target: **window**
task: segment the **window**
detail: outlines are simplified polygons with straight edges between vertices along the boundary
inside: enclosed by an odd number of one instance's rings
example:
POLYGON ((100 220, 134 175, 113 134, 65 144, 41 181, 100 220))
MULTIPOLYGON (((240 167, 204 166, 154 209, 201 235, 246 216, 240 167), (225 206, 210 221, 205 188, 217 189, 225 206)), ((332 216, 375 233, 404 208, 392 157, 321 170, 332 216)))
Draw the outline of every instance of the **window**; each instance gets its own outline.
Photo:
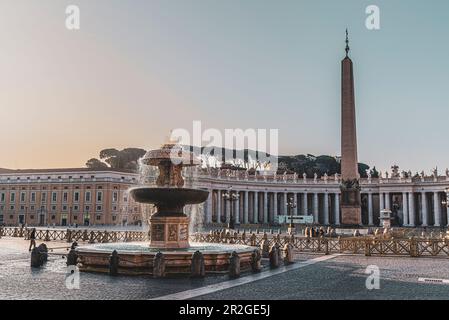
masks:
POLYGON ((33 204, 30 208, 31 211, 34 211, 35 210, 35 206, 33 204))
POLYGON ((79 206, 77 205, 76 205, 73 207, 74 211, 78 211, 79 210, 79 206))
POLYGON ((20 197, 20 202, 23 202, 21 203, 25 202, 26 198, 26 193, 25 192, 21 192, 20 197))
POLYGON ((15 202, 15 193, 13 192, 11 193, 10 194, 10 202, 15 202))
POLYGON ((90 206, 86 206, 85 208, 85 212, 86 210, 87 212, 90 210, 90 206))
POLYGON ((116 216, 112 216, 112 221, 116 221, 116 216))
POLYGON ((3 224, 4 220, 4 216, 2 215, 0 215, 0 224, 3 224))
POLYGON ((114 194, 113 195, 112 200, 113 202, 117 202, 118 200, 118 192, 116 191, 112 193, 114 194))
POLYGON ((44 191, 41 195, 41 202, 44 203, 46 202, 47 198, 47 193, 45 192, 44 191))
POLYGON ((52 192, 52 202, 57 202, 57 192, 52 192))
POLYGON ((62 211, 67 211, 67 207, 65 204, 62 208, 62 211))
POLYGON ((98 205, 100 206, 96 206, 96 211, 102 211, 102 206, 98 205))
POLYGON ((97 202, 102 202, 103 194, 103 192, 101 191, 97 191, 97 202))
POLYGON ((15 209, 15 206, 13 205, 11 205, 10 208, 11 211, 15 209))
POLYGON ((74 202, 79 202, 79 192, 75 192, 74 195, 74 202))
POLYGON ((33 192, 31 194, 31 201, 33 204, 36 200, 36 194, 37 193, 33 192))
POLYGON ((101 220, 101 216, 99 215, 97 215, 96 218, 96 220, 101 220))
POLYGON ((67 192, 63 192, 63 202, 66 203, 68 202, 68 193, 67 192))
POLYGON ((77 216, 75 216, 73 217, 75 221, 77 220, 77 216))
POLYGON ((55 215, 52 215, 51 218, 51 220, 55 220, 56 219, 55 215))
POLYGON ((85 196, 85 202, 89 202, 87 203, 91 202, 91 193, 90 191, 86 191, 85 196))
POLYGON ((56 211, 56 206, 52 206, 52 211, 56 211))
POLYGON ((1 193, 0 196, 0 202, 5 202, 5 193, 1 193))

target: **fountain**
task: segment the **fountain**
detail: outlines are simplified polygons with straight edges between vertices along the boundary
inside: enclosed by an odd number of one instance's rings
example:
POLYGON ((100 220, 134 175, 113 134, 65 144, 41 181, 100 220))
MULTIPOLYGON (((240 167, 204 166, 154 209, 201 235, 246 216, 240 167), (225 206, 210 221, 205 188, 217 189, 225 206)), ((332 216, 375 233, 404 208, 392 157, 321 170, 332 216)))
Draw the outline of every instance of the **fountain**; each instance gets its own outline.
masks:
POLYGON ((206 273, 219 272, 225 272, 229 270, 231 260, 236 261, 234 257, 238 253, 240 264, 240 269, 245 270, 251 268, 251 256, 255 248, 243 245, 194 243, 190 244, 189 239, 189 216, 184 213, 184 206, 199 204, 207 200, 209 194, 207 190, 185 187, 185 182, 182 173, 184 167, 198 166, 200 163, 191 152, 186 152, 174 142, 171 141, 163 145, 160 149, 149 151, 145 156, 142 163, 149 166, 157 166, 159 170, 159 175, 154 186, 145 185, 132 188, 129 191, 131 196, 139 203, 152 204, 158 209, 150 218, 150 240, 149 245, 145 243, 122 243, 90 245, 76 249, 80 271, 109 272, 110 262, 110 257, 113 251, 118 263, 117 274, 162 274, 167 275, 192 274, 197 267, 196 262, 200 260, 206 273), (164 271, 160 272, 161 260, 164 271))

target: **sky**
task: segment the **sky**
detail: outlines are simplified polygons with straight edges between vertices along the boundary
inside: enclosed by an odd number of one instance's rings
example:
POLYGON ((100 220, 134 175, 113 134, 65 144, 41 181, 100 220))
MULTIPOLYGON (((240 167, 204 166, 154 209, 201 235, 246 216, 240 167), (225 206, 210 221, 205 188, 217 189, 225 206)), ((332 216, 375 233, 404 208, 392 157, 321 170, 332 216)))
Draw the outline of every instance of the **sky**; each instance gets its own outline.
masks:
POLYGON ((351 52, 355 70, 359 161, 375 166, 383 171, 395 163, 405 170, 430 172, 437 165, 442 172, 449 164, 449 149, 447 145, 449 106, 449 1, 377 0, 315 0, 311 1, 289 0, 274 1, 258 0, 50 0, 1 0, 0 5, 0 168, 47 168, 80 167, 105 148, 141 147, 147 149, 157 148, 166 138, 171 129, 184 128, 191 130, 193 121, 201 121, 203 128, 279 129, 279 154, 319 154, 340 155, 340 64, 344 54, 345 29, 349 27, 351 52), (67 5, 79 5, 81 16, 80 30, 70 32, 65 25, 67 5), (365 25, 367 6, 373 4, 380 8, 380 30, 368 30, 365 25))

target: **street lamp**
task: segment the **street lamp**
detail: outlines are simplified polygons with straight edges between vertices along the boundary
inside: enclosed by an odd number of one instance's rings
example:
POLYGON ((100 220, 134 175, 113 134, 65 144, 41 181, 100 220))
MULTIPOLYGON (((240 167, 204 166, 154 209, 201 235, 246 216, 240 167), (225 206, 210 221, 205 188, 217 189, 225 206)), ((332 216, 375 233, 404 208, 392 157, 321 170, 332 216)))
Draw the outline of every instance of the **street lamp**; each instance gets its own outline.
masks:
POLYGON ((445 191, 446 195, 446 199, 441 202, 443 206, 444 205, 447 206, 449 209, 449 188, 446 188, 445 191))
POLYGON ((232 185, 227 192, 222 195, 224 200, 230 202, 230 218, 228 224, 228 229, 232 230, 235 228, 234 215, 233 209, 234 205, 234 202, 238 200, 239 199, 239 195, 237 193, 233 192, 232 191, 232 185))
POLYGON ((289 197, 286 204, 288 209, 288 213, 290 216, 290 223, 288 229, 288 233, 290 234, 294 234, 295 232, 295 226, 293 220, 293 209, 297 207, 297 203, 295 202, 293 197, 289 197))

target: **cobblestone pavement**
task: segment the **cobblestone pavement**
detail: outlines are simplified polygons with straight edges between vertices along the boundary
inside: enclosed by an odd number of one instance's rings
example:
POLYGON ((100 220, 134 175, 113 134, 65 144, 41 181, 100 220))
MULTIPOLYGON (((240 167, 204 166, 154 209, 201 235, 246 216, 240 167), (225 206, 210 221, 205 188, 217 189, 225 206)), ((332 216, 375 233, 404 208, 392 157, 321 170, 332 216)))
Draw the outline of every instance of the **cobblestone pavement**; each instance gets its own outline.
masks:
MULTIPOLYGON (((195 299, 373 299, 449 299, 449 285, 428 284, 418 283, 418 277, 444 278, 449 279, 449 259, 435 259, 387 258, 355 256, 340 256, 333 259, 240 286, 199 297, 195 299), (366 275, 364 271, 368 265, 378 265, 381 273, 381 289, 369 291, 365 286, 366 275)), ((28 242, 22 239, 2 238, 0 242, 0 299, 149 299, 205 286, 229 280, 226 275, 213 276, 202 279, 179 278, 173 279, 156 279, 146 276, 127 277, 123 276, 113 278, 108 275, 81 273, 80 290, 68 290, 65 285, 66 269, 65 260, 58 256, 50 256, 48 263, 42 269, 31 269, 30 264, 30 255, 28 251, 28 242)), ((302 261, 319 257, 312 254, 300 254, 297 259, 302 261)), ((49 248, 68 246, 65 242, 49 242, 49 248)), ((64 248, 54 252, 65 252, 64 248)))

